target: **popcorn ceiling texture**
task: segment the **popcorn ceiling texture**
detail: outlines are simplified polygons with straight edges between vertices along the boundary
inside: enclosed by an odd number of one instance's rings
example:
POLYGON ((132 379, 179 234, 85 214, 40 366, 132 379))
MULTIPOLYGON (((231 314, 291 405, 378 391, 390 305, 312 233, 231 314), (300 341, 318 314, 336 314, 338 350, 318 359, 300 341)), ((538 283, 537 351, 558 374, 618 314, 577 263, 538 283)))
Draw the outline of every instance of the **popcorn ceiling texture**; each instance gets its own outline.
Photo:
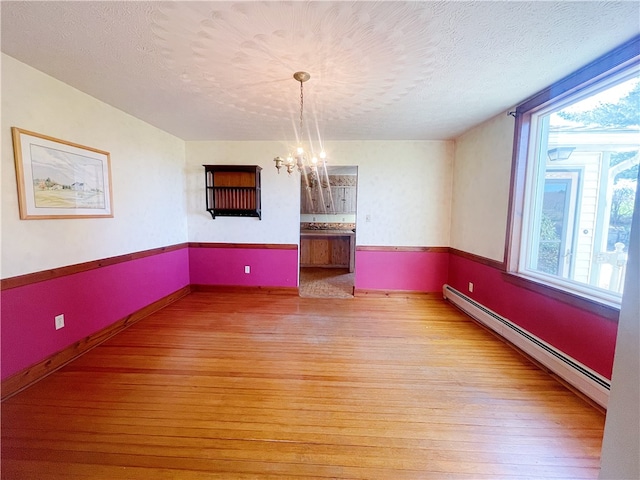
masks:
POLYGON ((503 111, 637 34, 640 9, 639 2, 493 1, 356 2, 332 1, 304 2, 144 2, 49 2, 2 2, 2 50, 9 55, 111 105, 185 140, 295 140, 299 111, 299 84, 291 77, 294 71, 306 70, 312 77, 305 85, 305 114, 308 130, 303 136, 328 140, 449 140, 503 111))

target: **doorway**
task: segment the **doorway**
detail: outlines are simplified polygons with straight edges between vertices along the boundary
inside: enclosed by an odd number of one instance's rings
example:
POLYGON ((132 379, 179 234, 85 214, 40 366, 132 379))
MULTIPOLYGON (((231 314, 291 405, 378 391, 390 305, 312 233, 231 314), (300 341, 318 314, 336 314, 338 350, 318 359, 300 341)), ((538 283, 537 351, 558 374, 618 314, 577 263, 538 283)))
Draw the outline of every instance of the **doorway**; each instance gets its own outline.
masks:
POLYGON ((306 169, 301 175, 300 246, 299 292, 301 297, 340 298, 352 298, 355 282, 355 263, 357 188, 357 166, 325 166, 306 169))

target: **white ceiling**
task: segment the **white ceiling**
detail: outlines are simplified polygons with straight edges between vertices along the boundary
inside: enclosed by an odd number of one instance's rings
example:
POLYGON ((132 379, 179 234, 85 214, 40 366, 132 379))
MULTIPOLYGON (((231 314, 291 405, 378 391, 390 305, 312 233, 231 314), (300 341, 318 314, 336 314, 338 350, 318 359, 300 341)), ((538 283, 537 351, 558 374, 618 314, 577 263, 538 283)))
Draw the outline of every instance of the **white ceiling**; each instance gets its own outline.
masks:
POLYGON ((130 114, 186 140, 291 140, 299 115, 299 85, 291 76, 297 70, 309 71, 311 78, 305 85, 305 125, 326 140, 422 140, 454 138, 475 125, 507 109, 634 36, 640 32, 640 2, 555 1, 292 2, 155 2, 1 1, 1 48, 5 53, 130 114))

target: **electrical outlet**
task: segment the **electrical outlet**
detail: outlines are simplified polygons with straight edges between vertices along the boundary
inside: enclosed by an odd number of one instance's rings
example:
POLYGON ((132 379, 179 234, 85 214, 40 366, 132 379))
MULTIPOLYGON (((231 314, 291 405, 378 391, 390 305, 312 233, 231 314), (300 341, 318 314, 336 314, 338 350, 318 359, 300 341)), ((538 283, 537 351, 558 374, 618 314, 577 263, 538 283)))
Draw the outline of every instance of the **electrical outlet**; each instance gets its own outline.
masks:
POLYGON ((468 285, 468 290, 469 292, 473 292, 474 290, 474 284, 471 282, 469 282, 468 285))
POLYGON ((250 266, 246 265, 244 268, 244 273, 246 274, 250 274, 250 266))
POLYGON ((64 319, 64 314, 60 314, 60 315, 55 316, 55 329, 58 330, 64 327, 65 326, 64 319))

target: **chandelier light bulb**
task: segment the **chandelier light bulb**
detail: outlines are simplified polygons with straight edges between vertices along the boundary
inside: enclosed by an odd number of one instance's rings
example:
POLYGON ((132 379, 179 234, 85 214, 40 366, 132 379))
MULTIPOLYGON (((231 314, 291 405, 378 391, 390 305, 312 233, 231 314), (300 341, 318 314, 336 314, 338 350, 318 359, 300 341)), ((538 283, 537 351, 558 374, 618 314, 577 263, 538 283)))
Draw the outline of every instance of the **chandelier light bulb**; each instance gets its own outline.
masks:
POLYGON ((283 163, 283 159, 280 157, 278 156, 274 158, 275 165, 278 171, 278 175, 280 172, 280 168, 281 168, 283 163))
POLYGON ((315 165, 317 164, 318 160, 316 156, 314 156, 311 161, 312 161, 312 164, 315 165))
POLYGON ((319 155, 322 160, 326 159, 326 154, 324 150, 322 150, 319 155))

